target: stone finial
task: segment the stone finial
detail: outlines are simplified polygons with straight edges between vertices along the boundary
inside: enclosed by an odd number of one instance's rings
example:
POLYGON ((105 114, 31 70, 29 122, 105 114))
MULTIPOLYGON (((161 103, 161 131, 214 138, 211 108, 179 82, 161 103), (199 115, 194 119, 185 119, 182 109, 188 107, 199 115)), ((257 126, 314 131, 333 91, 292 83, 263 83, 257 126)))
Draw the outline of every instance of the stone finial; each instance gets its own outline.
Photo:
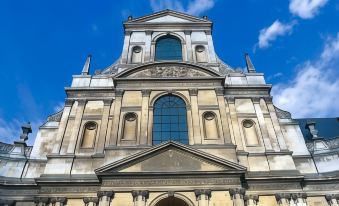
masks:
POLYGON ((21 128, 22 128, 22 134, 20 136, 20 141, 24 142, 28 140, 28 134, 32 133, 32 129, 29 121, 27 124, 23 124, 21 128))
POLYGON ((308 129, 312 136, 312 139, 314 139, 312 140, 319 139, 318 135, 318 131, 319 130, 315 129, 316 122, 314 121, 309 121, 309 119, 306 123, 305 128, 308 129))
POLYGON ((208 19, 208 16, 204 15, 202 18, 206 20, 208 19))
POLYGON ((134 190, 132 191, 133 201, 137 201, 139 196, 141 196, 143 201, 146 201, 149 197, 149 191, 147 190, 134 190))
POLYGON ((241 199, 243 199, 245 195, 245 191, 246 193, 245 189, 241 188, 232 188, 234 189, 230 189, 229 192, 232 199, 237 199, 239 197, 241 199))
POLYGON ((88 55, 86 59, 85 63, 83 67, 82 72, 81 74, 84 75, 88 75, 89 73, 91 58, 93 56, 89 55, 88 55))
POLYGON ((248 73, 255 73, 256 71, 254 65, 252 63, 248 53, 245 53, 245 58, 247 70, 248 73))
POLYGON ((130 15, 129 17, 128 15, 128 21, 134 20, 132 19, 134 18, 130 15))
POLYGON ((201 198, 201 195, 205 195, 205 198, 208 199, 211 197, 211 190, 209 189, 197 189, 195 190, 194 191, 195 195, 198 200, 202 199, 201 198))
POLYGON ((114 198, 115 193, 113 192, 115 191, 98 191, 97 193, 97 197, 98 197, 100 201, 103 197, 106 197, 106 201, 109 201, 114 198))

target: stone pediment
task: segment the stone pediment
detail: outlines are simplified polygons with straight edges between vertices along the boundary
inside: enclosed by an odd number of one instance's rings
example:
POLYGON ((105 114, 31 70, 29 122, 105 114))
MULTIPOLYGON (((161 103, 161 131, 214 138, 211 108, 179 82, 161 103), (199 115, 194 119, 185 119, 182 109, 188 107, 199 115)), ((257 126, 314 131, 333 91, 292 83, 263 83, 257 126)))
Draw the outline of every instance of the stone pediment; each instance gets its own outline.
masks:
POLYGON ((117 74, 116 78, 198 78, 215 77, 219 77, 221 76, 217 71, 199 66, 183 63, 155 63, 153 64, 143 65, 136 68, 129 69, 117 74))
POLYGON ((124 174, 137 173, 141 174, 150 173, 172 174, 177 173, 208 173, 221 172, 232 173, 236 172, 240 173, 246 171, 246 168, 233 162, 223 159, 179 143, 173 142, 170 141, 153 147, 144 151, 123 159, 104 166, 95 170, 97 175, 124 174))
POLYGON ((148 15, 134 19, 128 21, 127 23, 190 23, 197 22, 206 23, 206 22, 210 23, 210 21, 206 19, 201 18, 190 15, 175 11, 171 10, 164 10, 150 15, 148 15))

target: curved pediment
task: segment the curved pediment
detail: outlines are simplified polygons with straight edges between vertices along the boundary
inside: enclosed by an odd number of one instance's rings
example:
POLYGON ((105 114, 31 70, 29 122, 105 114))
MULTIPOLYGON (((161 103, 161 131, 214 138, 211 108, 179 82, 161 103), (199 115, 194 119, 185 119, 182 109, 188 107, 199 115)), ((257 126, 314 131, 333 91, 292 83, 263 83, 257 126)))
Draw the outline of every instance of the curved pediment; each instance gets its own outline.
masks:
POLYGON ((184 63, 152 63, 154 64, 149 64, 126 70, 116 75, 116 78, 199 78, 214 77, 218 77, 223 76, 216 71, 208 68, 206 68, 201 66, 184 63))

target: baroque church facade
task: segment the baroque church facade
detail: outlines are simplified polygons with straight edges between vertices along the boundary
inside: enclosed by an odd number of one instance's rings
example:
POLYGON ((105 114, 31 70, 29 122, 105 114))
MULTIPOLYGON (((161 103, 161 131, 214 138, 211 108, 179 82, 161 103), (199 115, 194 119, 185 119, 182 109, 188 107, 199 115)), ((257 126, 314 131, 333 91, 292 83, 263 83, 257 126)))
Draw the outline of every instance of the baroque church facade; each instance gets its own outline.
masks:
POLYGON ((212 33, 212 22, 206 17, 200 18, 169 10, 137 18, 129 17, 124 24, 124 43, 121 57, 109 67, 92 75, 89 72, 91 57, 87 58, 81 74, 73 76, 72 86, 65 88, 66 98, 63 110, 48 117, 47 121, 40 127, 33 148, 25 144, 31 129, 29 124, 22 126, 23 132, 19 140, 12 145, 0 143, 0 204, 22 206, 30 205, 45 206, 165 206, 169 205, 184 206, 288 206, 315 206, 338 205, 339 183, 339 142, 330 144, 319 136, 313 122, 308 122, 307 127, 312 135, 312 142, 306 144, 298 124, 289 113, 274 106, 270 93, 272 85, 266 83, 263 74, 256 71, 248 55, 244 55, 248 72, 235 70, 218 58, 213 46, 212 33))

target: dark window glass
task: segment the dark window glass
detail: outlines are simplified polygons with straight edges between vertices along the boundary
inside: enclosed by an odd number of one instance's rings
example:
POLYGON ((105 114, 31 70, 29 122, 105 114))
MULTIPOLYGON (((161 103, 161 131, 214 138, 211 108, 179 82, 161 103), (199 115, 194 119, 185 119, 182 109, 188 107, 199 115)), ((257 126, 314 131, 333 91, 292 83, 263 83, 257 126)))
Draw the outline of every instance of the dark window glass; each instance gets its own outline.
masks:
POLYGON ((160 98, 155 102, 154 106, 153 129, 153 145, 159 144, 159 143, 170 140, 177 141, 184 144, 188 144, 188 131, 186 118, 186 106, 184 101, 180 98, 172 95, 167 95, 169 96, 164 96, 160 98))
POLYGON ((158 39, 156 43, 155 59, 156 61, 160 60, 182 60, 182 48, 181 43, 179 39, 173 36, 168 35, 158 39))

